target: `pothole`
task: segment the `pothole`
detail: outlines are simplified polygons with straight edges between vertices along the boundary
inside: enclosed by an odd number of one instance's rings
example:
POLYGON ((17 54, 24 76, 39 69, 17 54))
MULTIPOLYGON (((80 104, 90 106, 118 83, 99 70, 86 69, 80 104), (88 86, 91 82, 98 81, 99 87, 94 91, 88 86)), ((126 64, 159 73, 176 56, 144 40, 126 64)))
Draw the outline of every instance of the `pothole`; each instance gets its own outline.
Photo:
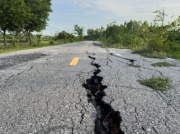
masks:
POLYGON ((97 68, 95 70, 92 77, 88 79, 85 81, 87 82, 82 85, 87 91, 88 102, 92 103, 95 108, 97 113, 96 116, 95 124, 95 128, 94 130, 95 134, 123 134, 125 133, 121 130, 120 125, 122 120, 119 111, 115 111, 109 104, 103 101, 103 97, 107 95, 105 94, 104 90, 108 87, 107 86, 102 84, 103 77, 98 76, 98 74, 102 71, 98 68, 102 67, 99 64, 95 63, 94 62, 94 61, 96 58, 89 56, 93 61, 90 64, 97 68))

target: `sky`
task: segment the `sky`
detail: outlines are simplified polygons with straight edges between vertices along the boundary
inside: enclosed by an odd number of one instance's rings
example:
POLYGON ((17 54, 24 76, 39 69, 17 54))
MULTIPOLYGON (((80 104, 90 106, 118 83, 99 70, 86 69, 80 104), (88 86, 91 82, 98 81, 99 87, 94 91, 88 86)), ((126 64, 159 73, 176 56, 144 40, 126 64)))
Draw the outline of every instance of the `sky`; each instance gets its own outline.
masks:
POLYGON ((68 32, 73 33, 73 29, 76 24, 84 28, 84 32, 86 35, 86 30, 90 28, 100 28, 101 26, 106 27, 108 23, 115 22, 118 24, 122 24, 126 21, 135 20, 139 21, 143 21, 147 20, 149 22, 153 22, 155 15, 153 12, 156 10, 164 10, 165 12, 168 16, 165 17, 165 22, 169 22, 176 19, 180 16, 180 0, 52 0, 52 8, 53 12, 51 13, 50 14, 48 24, 45 31, 44 29, 42 32, 43 35, 48 35, 52 36, 59 32, 63 31, 64 30, 68 32))

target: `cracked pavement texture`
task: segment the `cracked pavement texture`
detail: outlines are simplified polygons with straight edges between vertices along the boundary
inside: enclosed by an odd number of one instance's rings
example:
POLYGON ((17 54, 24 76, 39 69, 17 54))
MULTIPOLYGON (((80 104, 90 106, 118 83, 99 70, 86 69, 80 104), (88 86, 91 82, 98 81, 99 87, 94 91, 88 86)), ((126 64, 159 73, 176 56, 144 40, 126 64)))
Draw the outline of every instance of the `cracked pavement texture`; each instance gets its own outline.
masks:
POLYGON ((98 75, 103 77, 103 85, 107 85, 106 94, 103 100, 111 105, 114 110, 119 111, 122 118, 121 129, 127 134, 180 134, 180 128, 180 62, 172 59, 159 59, 145 58, 136 54, 132 54, 130 50, 110 49, 106 49, 99 47, 97 43, 90 41, 75 43, 37 49, 27 50, 0 55, 0 133, 7 134, 29 133, 36 134, 90 134, 94 134, 94 123, 96 112, 92 104, 88 103, 86 90, 81 85, 94 73, 94 68, 91 64, 92 60, 87 57, 90 55, 96 58, 94 62, 99 64, 101 71, 98 75), (172 87, 170 90, 162 92, 156 91, 140 84, 137 80, 149 78, 153 76, 169 77, 172 82, 172 87), (150 64, 163 61, 167 61, 177 65, 175 67, 154 67, 150 64), (69 66, 70 61, 75 57, 80 57, 80 60, 77 66, 69 66), (138 67, 131 66, 129 61, 123 58, 128 58, 137 60, 133 63, 138 67), (113 52, 113 56, 109 54, 113 52))

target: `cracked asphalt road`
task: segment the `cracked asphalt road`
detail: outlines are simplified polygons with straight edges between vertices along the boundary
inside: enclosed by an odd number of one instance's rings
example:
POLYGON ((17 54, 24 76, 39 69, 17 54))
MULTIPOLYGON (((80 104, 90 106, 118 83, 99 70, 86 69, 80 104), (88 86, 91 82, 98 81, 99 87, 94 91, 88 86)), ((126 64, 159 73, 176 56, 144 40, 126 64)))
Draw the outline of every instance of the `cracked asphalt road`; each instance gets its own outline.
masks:
POLYGON ((145 58, 135 54, 131 54, 130 50, 106 49, 99 47, 97 43, 89 41, 90 42, 83 42, 43 48, 22 51, 0 55, 0 133, 7 134, 24 134, 28 133, 37 134, 92 134, 94 133, 96 114, 96 110, 92 104, 88 103, 87 92, 85 88, 82 85, 85 81, 91 77, 94 71, 94 68, 91 64, 92 60, 87 56, 92 56, 95 58, 94 62, 100 65, 101 72, 97 75, 103 77, 102 85, 108 85, 105 91, 106 95, 103 97, 103 101, 111 105, 111 106, 115 111, 119 111, 122 119, 120 126, 123 132, 127 134, 180 134, 180 128, 180 64, 178 61, 170 59, 155 59, 145 58), (172 82, 172 87, 169 91, 159 92, 139 84, 137 80, 153 77, 154 76, 169 77, 172 82), (153 63, 159 62, 161 61, 167 61, 176 64, 176 67, 154 67, 150 65, 153 63), (75 57, 81 57, 77 65, 78 66, 69 66, 70 61, 75 57), (127 60, 127 58, 137 60, 133 63, 137 66, 130 66, 131 62, 127 60))

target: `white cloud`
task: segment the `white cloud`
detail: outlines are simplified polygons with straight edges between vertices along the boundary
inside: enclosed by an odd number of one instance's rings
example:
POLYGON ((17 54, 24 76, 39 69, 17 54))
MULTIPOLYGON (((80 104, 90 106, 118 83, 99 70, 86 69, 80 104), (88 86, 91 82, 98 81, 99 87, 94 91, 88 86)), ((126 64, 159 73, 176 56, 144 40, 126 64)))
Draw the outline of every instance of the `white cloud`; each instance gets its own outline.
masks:
MULTIPOLYGON (((118 17, 123 17, 135 19, 144 20, 153 20, 153 18, 154 14, 152 12, 158 9, 165 9, 165 11, 168 10, 172 9, 177 6, 180 2, 179 0, 138 0, 134 1, 130 0, 67 0, 70 2, 82 8, 87 8, 87 10, 98 10, 105 15, 112 14, 118 17)), ((174 15, 177 16, 177 14, 174 15)))

